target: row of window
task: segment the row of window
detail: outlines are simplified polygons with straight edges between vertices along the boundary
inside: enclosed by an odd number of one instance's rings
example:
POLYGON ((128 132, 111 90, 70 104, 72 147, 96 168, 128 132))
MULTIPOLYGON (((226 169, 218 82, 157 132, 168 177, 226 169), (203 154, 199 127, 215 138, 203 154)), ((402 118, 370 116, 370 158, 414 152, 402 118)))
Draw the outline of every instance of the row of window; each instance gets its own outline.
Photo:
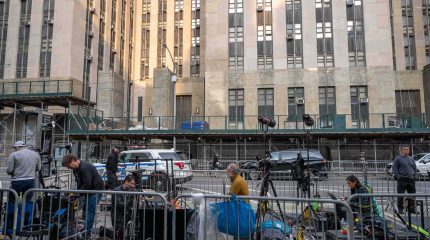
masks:
MULTIPOLYGON (((350 86, 350 92, 351 114, 352 121, 367 124, 369 120, 369 111, 368 90, 367 86, 350 86)), ((397 114, 418 115, 421 113, 420 90, 400 90, 395 92, 396 100, 396 110, 397 114)), ((290 87, 288 90, 288 121, 300 121, 301 117, 306 113, 305 108, 305 96, 303 87, 290 87)), ((244 89, 230 89, 228 97, 228 106, 229 122, 234 124, 243 123, 244 119, 244 109, 245 105, 244 96, 244 89)), ((336 92, 335 87, 331 86, 318 87, 319 101, 319 113, 320 117, 336 114, 336 92)), ((274 111, 274 89, 270 88, 262 88, 257 90, 258 98, 258 115, 273 118, 275 114, 274 111)))
POLYGON ((99 36, 98 55, 98 70, 101 71, 103 70, 104 58, 104 45, 105 27, 106 25, 104 19, 105 19, 106 9, 106 0, 100 0, 100 10, 99 31, 99 36))
MULTIPOLYGON (((334 54, 333 37, 332 14, 332 0, 315 0, 317 52, 317 67, 334 67, 334 54)), ((303 51, 302 28, 302 0, 286 0, 286 28, 287 68, 303 68, 303 51)), ((259 69, 269 69, 273 68, 273 46, 272 23, 272 0, 257 0, 257 64, 259 69)), ((349 54, 349 61, 352 66, 365 66, 364 44, 363 13, 362 0, 353 0, 347 7, 348 46, 349 54)), ((230 69, 243 69, 243 60, 244 56, 243 51, 244 34, 243 25, 243 0, 229 0, 229 65, 230 69)))
POLYGON ((191 44, 191 66, 190 73, 191 77, 198 77, 200 74, 200 0, 193 0, 191 1, 192 13, 192 24, 191 29, 192 33, 191 44))
MULTIPOLYGON (((350 89, 351 107, 352 121, 368 121, 368 97, 367 86, 351 86, 350 89)), ((290 87, 287 92, 288 100, 288 115, 290 120, 295 121, 306 113, 305 108, 305 93, 303 87, 290 87)), ((229 122, 244 122, 244 89, 230 89, 228 101, 229 107, 229 122)), ((318 89, 319 97, 319 112, 320 116, 329 115, 329 114, 336 115, 336 94, 335 87, 329 86, 325 86, 318 89)), ((257 90, 258 100, 258 116, 274 117, 274 88, 261 88, 257 90)))

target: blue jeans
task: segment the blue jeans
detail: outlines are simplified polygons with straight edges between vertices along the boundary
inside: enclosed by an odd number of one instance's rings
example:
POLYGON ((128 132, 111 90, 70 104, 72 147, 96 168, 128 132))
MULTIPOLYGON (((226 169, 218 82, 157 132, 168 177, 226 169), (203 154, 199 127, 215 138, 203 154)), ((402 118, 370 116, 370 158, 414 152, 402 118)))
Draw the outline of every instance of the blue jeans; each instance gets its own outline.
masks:
POLYGON ((101 198, 101 194, 88 194, 85 199, 85 201, 83 207, 83 215, 85 219, 85 230, 87 234, 91 233, 92 228, 94 223, 94 219, 96 214, 97 205, 101 198))
MULTIPOLYGON (((28 190, 34 188, 35 184, 35 180, 33 179, 30 179, 26 180, 19 180, 11 181, 11 189, 15 190, 17 193, 18 197, 23 197, 24 193, 28 190)), ((30 201, 33 195, 33 193, 31 192, 27 195, 26 202, 30 201)), ((11 194, 9 194, 9 201, 11 202, 15 202, 15 199, 13 195, 11 194)))

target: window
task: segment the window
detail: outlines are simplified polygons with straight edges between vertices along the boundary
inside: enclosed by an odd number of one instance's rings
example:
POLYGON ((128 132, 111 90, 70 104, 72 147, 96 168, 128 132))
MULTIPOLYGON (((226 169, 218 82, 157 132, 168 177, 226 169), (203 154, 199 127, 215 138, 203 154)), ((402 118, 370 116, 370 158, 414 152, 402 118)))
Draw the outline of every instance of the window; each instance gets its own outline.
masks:
POLYGON ((104 17, 106 13, 106 0, 100 0, 100 13, 99 28, 100 28, 99 32, 99 36, 98 55, 98 70, 101 71, 103 70, 104 58, 104 43, 105 27, 106 23, 105 25, 104 17))
POLYGON ((416 52, 415 43, 414 22, 413 9, 412 0, 402 0, 402 6, 403 28, 404 43, 405 57, 405 66, 406 70, 416 70, 416 52))
POLYGON ((229 122, 231 127, 233 123, 235 127, 237 127, 241 125, 243 126, 244 116, 244 90, 242 89, 230 89, 229 92, 229 122))
POLYGON ((86 22, 86 28, 84 54, 83 80, 83 84, 82 95, 84 98, 89 100, 90 96, 90 88, 89 84, 90 80, 90 74, 91 64, 93 60, 92 57, 91 53, 92 39, 92 35, 91 35, 93 27, 93 14, 90 9, 94 6, 93 0, 89 0, 88 2, 87 0, 86 22))
POLYGON ((367 86, 351 86, 350 88, 351 100, 351 109, 352 119, 353 123, 357 124, 358 123, 357 127, 363 128, 367 127, 368 123, 369 115, 369 110, 368 103, 369 105, 368 97, 368 93, 367 86))
POLYGON ((42 78, 50 76, 51 58, 52 48, 53 26, 54 12, 54 8, 55 0, 44 0, 43 5, 43 17, 41 43, 40 57, 39 70, 39 76, 42 78))
POLYGON ((174 40, 174 62, 176 66, 176 73, 178 77, 182 77, 183 73, 182 68, 183 70, 183 17, 183 13, 184 1, 182 0, 176 0, 175 3, 175 13, 174 17, 175 19, 174 40))
POLYGON ((305 103, 304 88, 302 87, 291 87, 289 88, 288 89, 288 115, 289 115, 288 119, 290 120, 297 121, 301 121, 302 118, 305 113, 305 103))
POLYGON ((124 74, 124 65, 125 57, 124 59, 125 37, 125 30, 126 10, 126 0, 122 0, 121 3, 121 15, 120 34, 120 45, 119 64, 119 75, 123 76, 124 74))
POLYGON ((157 51, 158 49, 157 66, 159 68, 164 68, 166 65, 166 48, 163 46, 167 43, 166 40, 166 35, 167 13, 167 1, 165 0, 158 0, 158 7, 159 5, 158 14, 158 45, 157 51))
POLYGON ((18 50, 17 55, 16 78, 26 78, 27 76, 28 53, 29 43, 30 32, 31 20, 31 14, 32 0, 22 0, 21 2, 20 23, 19 27, 18 50))
POLYGON ((420 116, 421 112, 421 104, 420 91, 418 90, 402 90, 398 91, 395 91, 396 103, 396 113, 399 114, 403 114, 409 116, 420 116))
POLYGON ((141 75, 141 79, 145 79, 149 78, 149 74, 150 48, 150 17, 151 1, 149 0, 143 0, 142 13, 142 27, 141 42, 141 64, 140 69, 141 75))
POLYGON ((140 96, 138 98, 137 114, 137 121, 140 121, 138 122, 142 121, 143 117, 143 98, 144 97, 140 96))
POLYGON ((111 23, 111 40, 110 44, 111 48, 110 54, 109 69, 112 71, 114 71, 115 65, 115 55, 117 54, 116 45, 116 16, 117 0, 112 0, 111 23))
POLYGON ((303 53, 302 30, 302 11, 301 0, 286 0, 286 30, 287 36, 286 40, 287 52, 287 68, 303 68, 303 53))
POLYGON ((332 7, 331 0, 316 0, 316 26, 317 48, 317 67, 334 67, 334 57, 332 29, 332 7))
POLYGON ((229 60, 229 68, 233 70, 244 70, 244 25, 243 4, 243 0, 229 0, 229 60))
POLYGON ((274 92, 272 88, 264 88, 262 89, 258 89, 258 116, 260 116, 274 118, 274 92))
POLYGON ((348 40, 349 62, 350 66, 365 66, 365 55, 364 38, 363 15, 363 9, 362 0, 355 0, 352 5, 347 5, 347 34, 348 40))
POLYGON ((191 3, 192 11, 191 15, 192 19, 191 34, 192 34, 191 39, 191 77, 196 77, 200 76, 200 0, 192 0, 191 3))
POLYGON ((272 0, 257 0, 257 65, 258 69, 273 69, 273 53, 272 16, 272 0))
POLYGON ((429 32, 430 26, 430 0, 423 0, 423 7, 422 5, 423 11, 424 31, 425 46, 426 62, 428 64, 430 64, 430 36, 429 32))
POLYGON ((335 87, 330 87, 326 86, 324 87, 319 87, 319 110, 320 116, 329 115, 329 114, 334 115, 336 114, 336 98, 335 87))
POLYGON ((4 79, 4 75, 5 57, 6 51, 7 34, 8 26, 9 6, 9 0, 5 0, 7 1, 0 2, 0 79, 4 79))

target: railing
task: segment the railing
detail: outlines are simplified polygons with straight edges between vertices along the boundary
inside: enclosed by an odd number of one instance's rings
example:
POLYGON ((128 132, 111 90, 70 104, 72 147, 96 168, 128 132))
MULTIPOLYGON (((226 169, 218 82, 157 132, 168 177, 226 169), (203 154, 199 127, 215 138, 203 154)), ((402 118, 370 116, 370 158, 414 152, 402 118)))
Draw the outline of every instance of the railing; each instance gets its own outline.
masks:
POLYGON ((0 82, 0 98, 22 97, 27 96, 54 96, 75 95, 75 93, 78 93, 79 87, 73 85, 79 85, 77 81, 71 80, 49 80, 45 81, 30 81, 8 82, 0 82))
MULTIPOLYGON (((363 129, 371 131, 373 129, 388 129, 391 131, 400 131, 403 129, 422 129, 430 127, 427 121, 427 114, 411 115, 406 115, 391 113, 382 113, 380 114, 371 114, 365 119, 356 118, 349 114, 327 115, 311 115, 315 120, 313 127, 306 127, 301 118, 295 115, 291 116, 287 115, 275 115, 273 118, 277 123, 275 127, 269 128, 269 132, 274 131, 306 131, 315 132, 353 130, 356 129, 363 129)), ((93 130, 119 130, 142 131, 142 130, 153 131, 175 130, 184 132, 189 131, 222 130, 262 130, 257 115, 246 115, 239 121, 233 121, 227 116, 182 116, 178 117, 176 128, 174 126, 174 116, 144 116, 140 121, 135 117, 104 117, 96 123, 93 130)), ((100 117, 100 115, 94 114, 94 116, 100 117)))
POLYGON ((354 194, 345 200, 339 196, 320 195, 313 198, 279 197, 269 196, 240 196, 234 197, 222 194, 208 194, 186 193, 178 195, 171 203, 161 193, 124 191, 89 191, 50 189, 30 189, 19 199, 15 191, 8 189, 0 189, 1 194, 7 193, 7 196, 2 195, 2 206, 5 210, 0 213, 0 223, 3 227, 1 234, 2 239, 32 238, 45 239, 71 239, 80 238, 91 233, 105 239, 226 239, 227 235, 220 233, 226 230, 220 226, 227 225, 228 238, 263 239, 288 239, 294 238, 302 239, 428 239, 429 194, 398 194, 388 193, 354 194), (399 201, 404 201, 404 212, 399 211, 398 206, 399 201), (90 214, 94 214, 94 222, 89 222, 90 214), (234 231, 234 226, 238 227, 239 231, 234 231))

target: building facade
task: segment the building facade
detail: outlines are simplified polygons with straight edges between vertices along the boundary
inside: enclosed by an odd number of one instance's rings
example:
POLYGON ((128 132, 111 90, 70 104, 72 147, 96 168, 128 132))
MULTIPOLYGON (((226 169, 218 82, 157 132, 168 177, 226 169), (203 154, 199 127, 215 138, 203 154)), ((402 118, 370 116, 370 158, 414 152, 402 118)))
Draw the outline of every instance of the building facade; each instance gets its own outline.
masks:
MULTIPOLYGON (((422 70, 430 61, 430 0, 248 0, 39 0, 0 0, 0 83, 15 83, 60 80, 72 80, 75 96, 96 103, 95 108, 114 121, 131 120, 131 125, 147 127, 160 126, 160 120, 152 117, 167 116, 167 123, 176 115, 178 124, 192 117, 218 116, 211 119, 211 129, 255 129, 257 115, 277 118, 279 128, 295 129, 303 114, 311 114, 320 119, 326 116, 344 115, 346 128, 383 128, 391 114, 419 115, 426 111, 422 70)), ((48 112, 65 111, 49 106, 48 112)), ((171 128, 171 123, 165 126, 171 128)))

